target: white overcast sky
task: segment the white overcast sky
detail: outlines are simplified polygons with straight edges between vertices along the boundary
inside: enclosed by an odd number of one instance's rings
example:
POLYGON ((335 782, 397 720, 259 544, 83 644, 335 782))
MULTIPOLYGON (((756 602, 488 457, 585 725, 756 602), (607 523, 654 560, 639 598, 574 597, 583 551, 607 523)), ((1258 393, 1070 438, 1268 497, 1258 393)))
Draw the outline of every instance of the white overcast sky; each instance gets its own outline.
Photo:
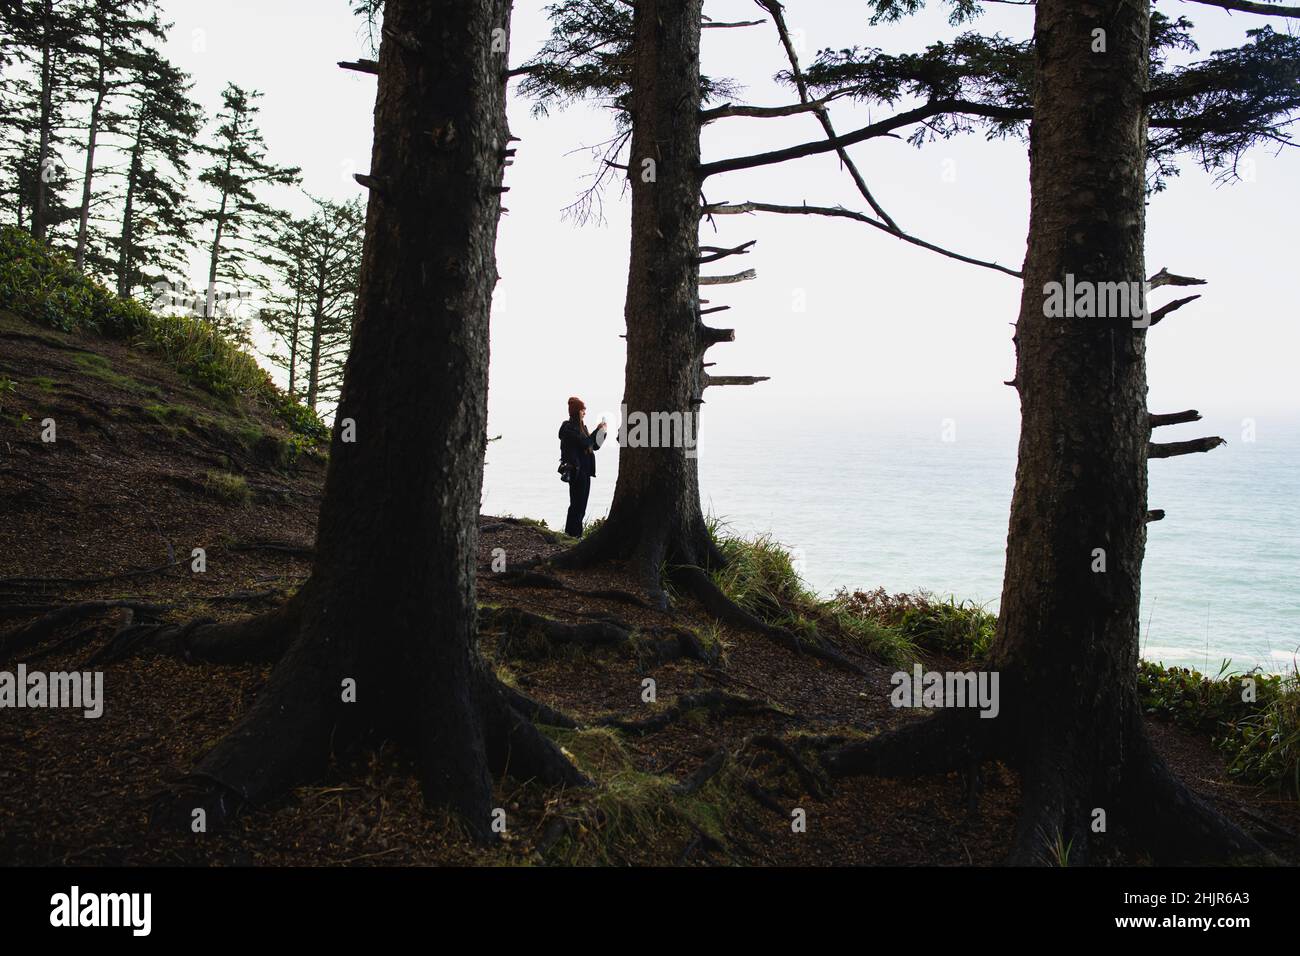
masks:
MULTIPOLYGON (((727 245, 758 239, 751 255, 724 261, 715 272, 755 267, 758 280, 705 293, 733 310, 713 318, 737 330, 736 342, 711 349, 716 374, 770 374, 772 381, 750 388, 710 389, 708 428, 747 428, 764 417, 900 421, 941 416, 1016 424, 1011 337, 1019 296, 1017 279, 937 257, 856 223, 805 217, 720 217, 718 234, 702 233, 703 242, 727 245)), ((569 394, 581 394, 592 411, 614 418, 623 387, 622 309, 629 239, 627 202, 616 187, 607 196, 605 224, 579 227, 560 218, 594 166, 585 146, 606 140, 612 128, 608 111, 582 106, 535 120, 526 101, 512 96, 509 119, 519 144, 498 243, 500 282, 492 320, 491 429, 555 428, 569 394)), ((1203 297, 1150 332, 1151 408, 1166 411, 1195 407, 1216 416, 1267 418, 1297 410, 1296 354, 1300 351, 1295 224, 1300 188, 1300 155, 1260 150, 1250 155, 1251 181, 1222 186, 1191 164, 1148 207, 1147 266, 1208 278, 1203 297)), ((305 188, 337 200, 362 193, 350 175, 368 168, 375 79, 337 69, 334 61, 367 55, 361 28, 343 0, 164 0, 167 17, 175 23, 169 54, 197 80, 195 94, 211 117, 227 80, 264 92, 261 122, 274 161, 303 167, 305 188)), ((978 135, 917 147, 886 138, 852 150, 876 195, 903 228, 943 245, 1019 268, 1024 256, 1028 208, 1027 151, 1022 141, 987 142, 978 135)), ((941 3, 899 25, 871 27, 863 0, 788 0, 787 15, 809 61, 817 49, 864 43, 900 53, 952 35, 941 3)), ((863 205, 833 157, 825 156, 709 180, 708 200, 863 205)), ((748 103, 789 103, 793 94, 770 81, 785 61, 770 25, 704 32, 705 72, 738 79, 748 103)), ((729 119, 709 127, 704 144, 706 161, 818 139, 821 129, 809 115, 778 120, 729 119)), ((1158 9, 1194 19, 1203 52, 1236 44, 1264 19, 1174 0, 1163 0, 1158 9)), ((543 2, 517 0, 513 23, 512 62, 525 61, 547 35, 543 2)), ((974 28, 1019 37, 1030 34, 1033 10, 997 5, 974 28)), ((750 0, 707 0, 705 10, 715 20, 755 19, 760 13, 750 0)), ((831 115, 842 133, 874 118, 867 110, 841 101, 831 115)))

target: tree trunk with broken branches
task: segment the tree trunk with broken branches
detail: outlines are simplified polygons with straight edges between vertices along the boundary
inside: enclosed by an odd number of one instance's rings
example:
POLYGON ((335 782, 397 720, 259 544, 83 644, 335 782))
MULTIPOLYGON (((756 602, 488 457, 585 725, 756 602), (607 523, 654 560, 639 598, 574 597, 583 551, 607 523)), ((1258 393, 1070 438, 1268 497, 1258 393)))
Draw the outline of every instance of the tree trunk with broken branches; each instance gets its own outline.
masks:
POLYGON ((182 810, 196 799, 221 816, 242 803, 262 801, 322 772, 332 754, 345 754, 374 739, 395 739, 410 748, 427 801, 457 809, 473 835, 490 837, 493 771, 554 783, 581 783, 583 777, 549 740, 541 735, 481 660, 475 638, 477 520, 485 447, 489 306, 497 276, 494 250, 507 130, 505 114, 503 39, 509 27, 510 0, 430 4, 420 0, 387 0, 380 60, 369 208, 355 331, 332 444, 311 577, 288 607, 242 625, 199 627, 178 637, 182 651, 214 658, 227 648, 284 650, 264 691, 236 727, 198 764, 193 778, 204 792, 176 804, 182 810))
POLYGON ((1085 862, 1106 832, 1123 831, 1127 844, 1168 860, 1222 860, 1262 853, 1258 845, 1174 779, 1147 739, 1136 690, 1140 581, 1147 525, 1147 460, 1151 423, 1146 404, 1145 329, 1138 314, 1101 318, 1055 318, 1045 314, 1045 285, 1055 282, 1141 282, 1144 275, 1145 128, 1148 10, 1146 1, 1039 0, 1036 12, 1036 81, 1031 143, 1032 210, 1022 298, 1016 334, 1022 425, 999 623, 989 667, 1000 674, 1001 714, 991 721, 958 709, 831 755, 828 762, 835 772, 928 772, 974 765, 990 756, 1007 760, 1022 774, 1022 806, 1011 860, 1022 864, 1056 862, 1067 846, 1071 863, 1085 862), (1106 53, 1093 53, 1094 29, 1105 30, 1106 53))
POLYGON ((606 523, 561 560, 566 565, 612 558, 632 560, 655 598, 661 602, 660 565, 713 566, 720 560, 701 511, 694 443, 705 380, 701 358, 711 344, 731 338, 728 330, 706 329, 699 316, 699 267, 700 61, 701 1, 646 0, 636 6, 631 110, 633 127, 629 167, 632 198, 631 248, 625 310, 627 349, 623 432, 620 436, 619 475, 606 523), (645 414, 648 426, 639 437, 628 425, 628 417, 645 414))

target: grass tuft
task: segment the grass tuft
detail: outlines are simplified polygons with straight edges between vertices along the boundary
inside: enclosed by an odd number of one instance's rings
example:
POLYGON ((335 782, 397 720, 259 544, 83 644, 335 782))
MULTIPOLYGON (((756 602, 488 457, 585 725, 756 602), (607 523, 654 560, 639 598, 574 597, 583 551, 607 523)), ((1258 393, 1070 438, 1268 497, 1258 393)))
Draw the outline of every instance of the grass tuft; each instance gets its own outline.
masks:
POLYGON ((210 471, 204 475, 204 486, 208 494, 223 501, 236 504, 245 504, 251 500, 252 494, 246 480, 241 476, 226 472, 210 471))

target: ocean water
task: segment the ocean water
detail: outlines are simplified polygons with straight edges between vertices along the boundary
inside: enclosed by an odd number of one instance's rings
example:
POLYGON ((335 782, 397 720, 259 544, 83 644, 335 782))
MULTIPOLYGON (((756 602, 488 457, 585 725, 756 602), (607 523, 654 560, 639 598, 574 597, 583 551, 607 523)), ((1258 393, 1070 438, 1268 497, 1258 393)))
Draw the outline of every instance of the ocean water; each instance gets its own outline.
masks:
MULTIPOLYGON (((1000 592, 1017 441, 1015 424, 964 425, 948 442, 937 419, 932 423, 831 425, 824 422, 764 423, 762 429, 704 425, 698 450, 704 509, 741 535, 767 533, 790 548, 803 579, 821 594, 882 586, 892 592, 919 589, 981 603, 996 611, 1000 592)), ((1300 421, 1258 421, 1253 436, 1242 432, 1242 422, 1207 422, 1162 430, 1161 441, 1219 433, 1230 443, 1210 453, 1150 462, 1150 506, 1166 510, 1166 520, 1150 524, 1144 569, 1141 647, 1143 658, 1215 672, 1226 658, 1234 669, 1289 670, 1300 653, 1300 421)), ((562 528, 568 491, 555 474, 558 422, 491 429, 503 437, 489 445, 483 511, 545 519, 551 527, 562 528)), ((607 513, 616 475, 617 449, 612 441, 600 452, 587 520, 607 513)))

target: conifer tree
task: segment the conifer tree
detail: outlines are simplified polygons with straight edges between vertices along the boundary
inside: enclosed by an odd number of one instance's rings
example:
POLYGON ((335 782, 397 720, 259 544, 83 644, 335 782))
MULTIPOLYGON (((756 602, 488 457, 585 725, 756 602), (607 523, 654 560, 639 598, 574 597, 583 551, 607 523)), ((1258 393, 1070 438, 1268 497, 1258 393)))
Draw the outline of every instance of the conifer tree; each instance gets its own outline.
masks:
POLYGON ((46 240, 54 229, 77 216, 77 210, 66 201, 70 181, 65 156, 68 116, 78 97, 75 77, 86 54, 85 5, 77 0, 34 0, 9 4, 2 13, 6 37, 7 115, 3 163, 6 183, 17 222, 26 226, 36 238, 46 240))
POLYGON ((339 203, 313 198, 314 210, 308 217, 291 219, 278 242, 282 260, 280 272, 281 291, 276 296, 276 309, 263 315, 263 323, 285 348, 285 353, 274 353, 273 360, 288 372, 291 392, 301 391, 308 407, 315 411, 322 401, 331 401, 336 396, 351 335, 364 230, 364 211, 358 201, 339 203))
MULTIPOLYGON (((86 95, 89 105, 83 148, 84 166, 74 260, 76 267, 84 271, 92 238, 92 206, 96 201, 95 186, 97 148, 103 136, 122 133, 131 118, 130 113, 119 111, 118 96, 132 84, 146 58, 158 55, 146 47, 146 41, 162 41, 166 31, 158 16, 154 0, 95 0, 88 9, 86 54, 79 62, 79 70, 73 81, 86 95)), ((101 254, 98 264, 107 266, 107 261, 101 254)))
POLYGON ((252 289, 267 289, 268 271, 275 265, 271 249, 285 216, 261 196, 267 186, 298 184, 300 168, 277 166, 268 160, 266 146, 256 123, 260 94, 229 83, 222 93, 223 104, 211 142, 199 150, 213 161, 197 177, 214 191, 217 201, 199 214, 199 222, 212 227, 204 316, 237 339, 248 342, 247 329, 229 316, 229 309, 217 307, 218 283, 232 285, 240 299, 252 289))
POLYGON ((200 107, 189 96, 192 84, 189 76, 152 50, 132 62, 129 81, 123 90, 128 117, 119 140, 124 157, 119 169, 107 171, 107 175, 121 180, 115 194, 120 216, 120 228, 106 239, 119 296, 129 296, 142 287, 171 285, 184 272, 195 219, 190 184, 191 159, 202 118, 200 107))

